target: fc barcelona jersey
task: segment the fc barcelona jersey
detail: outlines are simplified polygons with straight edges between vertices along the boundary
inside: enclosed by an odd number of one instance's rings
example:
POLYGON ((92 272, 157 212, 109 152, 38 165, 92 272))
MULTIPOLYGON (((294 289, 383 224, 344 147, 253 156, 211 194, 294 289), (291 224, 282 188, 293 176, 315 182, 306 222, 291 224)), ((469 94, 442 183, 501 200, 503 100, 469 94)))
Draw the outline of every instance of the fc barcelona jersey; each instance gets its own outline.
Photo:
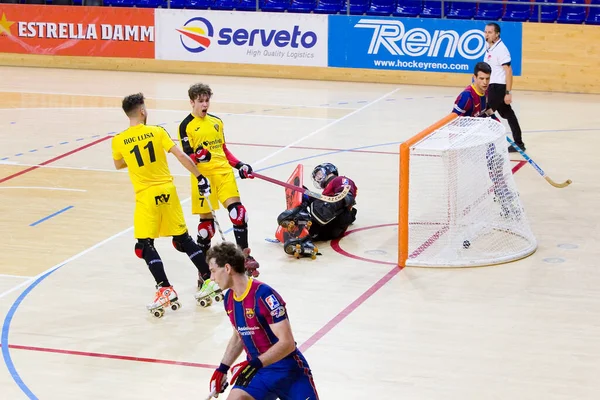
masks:
POLYGON ((255 358, 267 351, 278 340, 269 325, 287 319, 286 303, 276 291, 269 286, 257 280, 249 279, 248 285, 245 291, 239 298, 234 295, 233 290, 228 290, 225 295, 224 306, 232 324, 240 336, 249 359, 255 358))
POLYGON ((457 97, 452 111, 460 116, 468 116, 473 117, 486 116, 483 112, 487 107, 487 95, 485 94, 478 93, 474 86, 470 85, 457 97))

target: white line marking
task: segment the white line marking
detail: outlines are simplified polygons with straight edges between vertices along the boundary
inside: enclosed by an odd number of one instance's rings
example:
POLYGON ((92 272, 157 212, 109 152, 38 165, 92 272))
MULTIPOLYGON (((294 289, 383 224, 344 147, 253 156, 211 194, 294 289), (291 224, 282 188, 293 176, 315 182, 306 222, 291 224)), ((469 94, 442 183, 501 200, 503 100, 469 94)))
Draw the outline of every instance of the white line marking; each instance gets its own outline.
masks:
MULTIPOLYGON (((133 230, 133 226, 128 228, 98 243, 79 253, 56 265, 33 277, 12 288, 0 293, 0 298, 2 298, 13 292, 34 282, 40 277, 53 271, 70 262, 75 260, 88 253, 96 249, 122 235, 133 230)), ((398 88, 386 94, 358 109, 306 135, 300 139, 290 144, 251 164, 252 165, 260 164, 296 144, 352 116, 385 98, 399 90, 398 88)), ((187 203, 192 198, 189 197, 180 202, 182 204, 187 203)))
POLYGON ((22 276, 16 275, 4 274, 0 274, 0 278, 11 278, 28 279, 32 277, 30 276, 22 276))
MULTIPOLYGON (((256 111, 253 113, 232 113, 216 112, 220 115, 243 117, 257 117, 270 118, 291 119, 314 120, 335 120, 335 118, 308 117, 298 116, 271 115, 265 114, 260 114, 261 111, 256 111)), ((28 111, 33 110, 115 110, 122 111, 121 108, 113 107, 31 107, 27 108, 0 108, 0 111, 4 110, 5 111, 24 110, 28 111)), ((176 112, 184 114, 188 114, 189 112, 185 110, 169 109, 157 109, 149 108, 149 110, 165 112, 176 112)), ((356 109, 345 109, 349 111, 356 109)))
POLYGON ((0 164, 11 165, 12 165, 19 164, 17 163, 19 162, 15 161, 2 160, 1 162, 0 160, 0 164))
POLYGON ((400 88, 397 88, 392 91, 387 93, 373 101, 343 116, 306 135, 269 155, 255 162, 253 165, 258 165, 293 146, 325 130, 338 123, 343 121, 356 114, 375 104, 389 96, 397 92, 400 88))
MULTIPOLYGON (((286 107, 303 108, 344 109, 349 109, 347 107, 311 105, 288 104, 263 102, 241 101, 236 101, 218 100, 214 99, 212 104, 237 104, 252 105, 269 106, 286 107)), ((58 92, 36 91, 26 91, 14 89, 15 90, 3 89, 0 92, 7 93, 43 94, 52 95, 66 95, 73 96, 92 97, 113 98, 122 99, 126 95, 107 95, 93 94, 95 95, 74 93, 58 92)), ((159 100, 186 101, 184 97, 180 98, 158 97, 150 97, 146 96, 145 99, 159 100)))
POLYGON ((0 189, 26 189, 47 190, 66 191, 83 192, 87 192, 87 190, 79 189, 64 188, 50 187, 39 187, 19 186, 0 186, 0 189))

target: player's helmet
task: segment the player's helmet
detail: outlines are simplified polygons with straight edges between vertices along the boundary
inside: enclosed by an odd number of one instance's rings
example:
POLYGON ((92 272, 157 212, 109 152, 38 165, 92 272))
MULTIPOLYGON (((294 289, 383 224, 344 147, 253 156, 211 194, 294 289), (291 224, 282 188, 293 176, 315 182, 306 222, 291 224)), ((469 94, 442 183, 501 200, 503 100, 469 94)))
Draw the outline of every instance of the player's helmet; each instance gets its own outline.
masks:
POLYGON ((336 166, 330 163, 322 163, 315 167, 312 173, 312 179, 314 184, 316 188, 320 189, 324 189, 327 185, 328 182, 327 177, 331 174, 338 176, 338 170, 336 166))

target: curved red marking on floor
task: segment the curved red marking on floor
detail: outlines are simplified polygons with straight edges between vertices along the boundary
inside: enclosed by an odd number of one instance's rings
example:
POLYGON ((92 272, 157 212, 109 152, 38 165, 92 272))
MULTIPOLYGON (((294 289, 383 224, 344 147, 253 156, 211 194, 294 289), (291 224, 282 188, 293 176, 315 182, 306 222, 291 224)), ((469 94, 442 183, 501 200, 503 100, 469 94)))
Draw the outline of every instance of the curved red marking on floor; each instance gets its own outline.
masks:
POLYGON ((330 244, 333 250, 342 255, 350 258, 362 261, 380 264, 391 265, 398 265, 394 262, 390 262, 370 259, 363 257, 350 253, 345 250, 341 248, 340 243, 341 239, 353 233, 359 232, 361 231, 391 226, 395 226, 398 224, 392 223, 387 224, 383 224, 364 227, 346 231, 342 237, 332 240, 330 244))

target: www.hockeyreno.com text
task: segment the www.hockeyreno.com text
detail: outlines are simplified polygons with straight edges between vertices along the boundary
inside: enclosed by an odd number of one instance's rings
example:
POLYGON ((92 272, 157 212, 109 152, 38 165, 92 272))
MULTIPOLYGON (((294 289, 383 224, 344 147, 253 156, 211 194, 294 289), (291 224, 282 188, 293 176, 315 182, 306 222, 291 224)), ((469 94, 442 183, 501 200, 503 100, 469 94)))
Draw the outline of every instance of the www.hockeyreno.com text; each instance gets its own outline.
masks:
POLYGON ((468 71, 470 68, 468 64, 455 64, 441 63, 429 62, 407 61, 399 60, 399 59, 395 61, 391 60, 373 60, 374 66, 379 67, 385 67, 402 68, 422 70, 427 70, 431 69, 440 70, 455 70, 468 71))

